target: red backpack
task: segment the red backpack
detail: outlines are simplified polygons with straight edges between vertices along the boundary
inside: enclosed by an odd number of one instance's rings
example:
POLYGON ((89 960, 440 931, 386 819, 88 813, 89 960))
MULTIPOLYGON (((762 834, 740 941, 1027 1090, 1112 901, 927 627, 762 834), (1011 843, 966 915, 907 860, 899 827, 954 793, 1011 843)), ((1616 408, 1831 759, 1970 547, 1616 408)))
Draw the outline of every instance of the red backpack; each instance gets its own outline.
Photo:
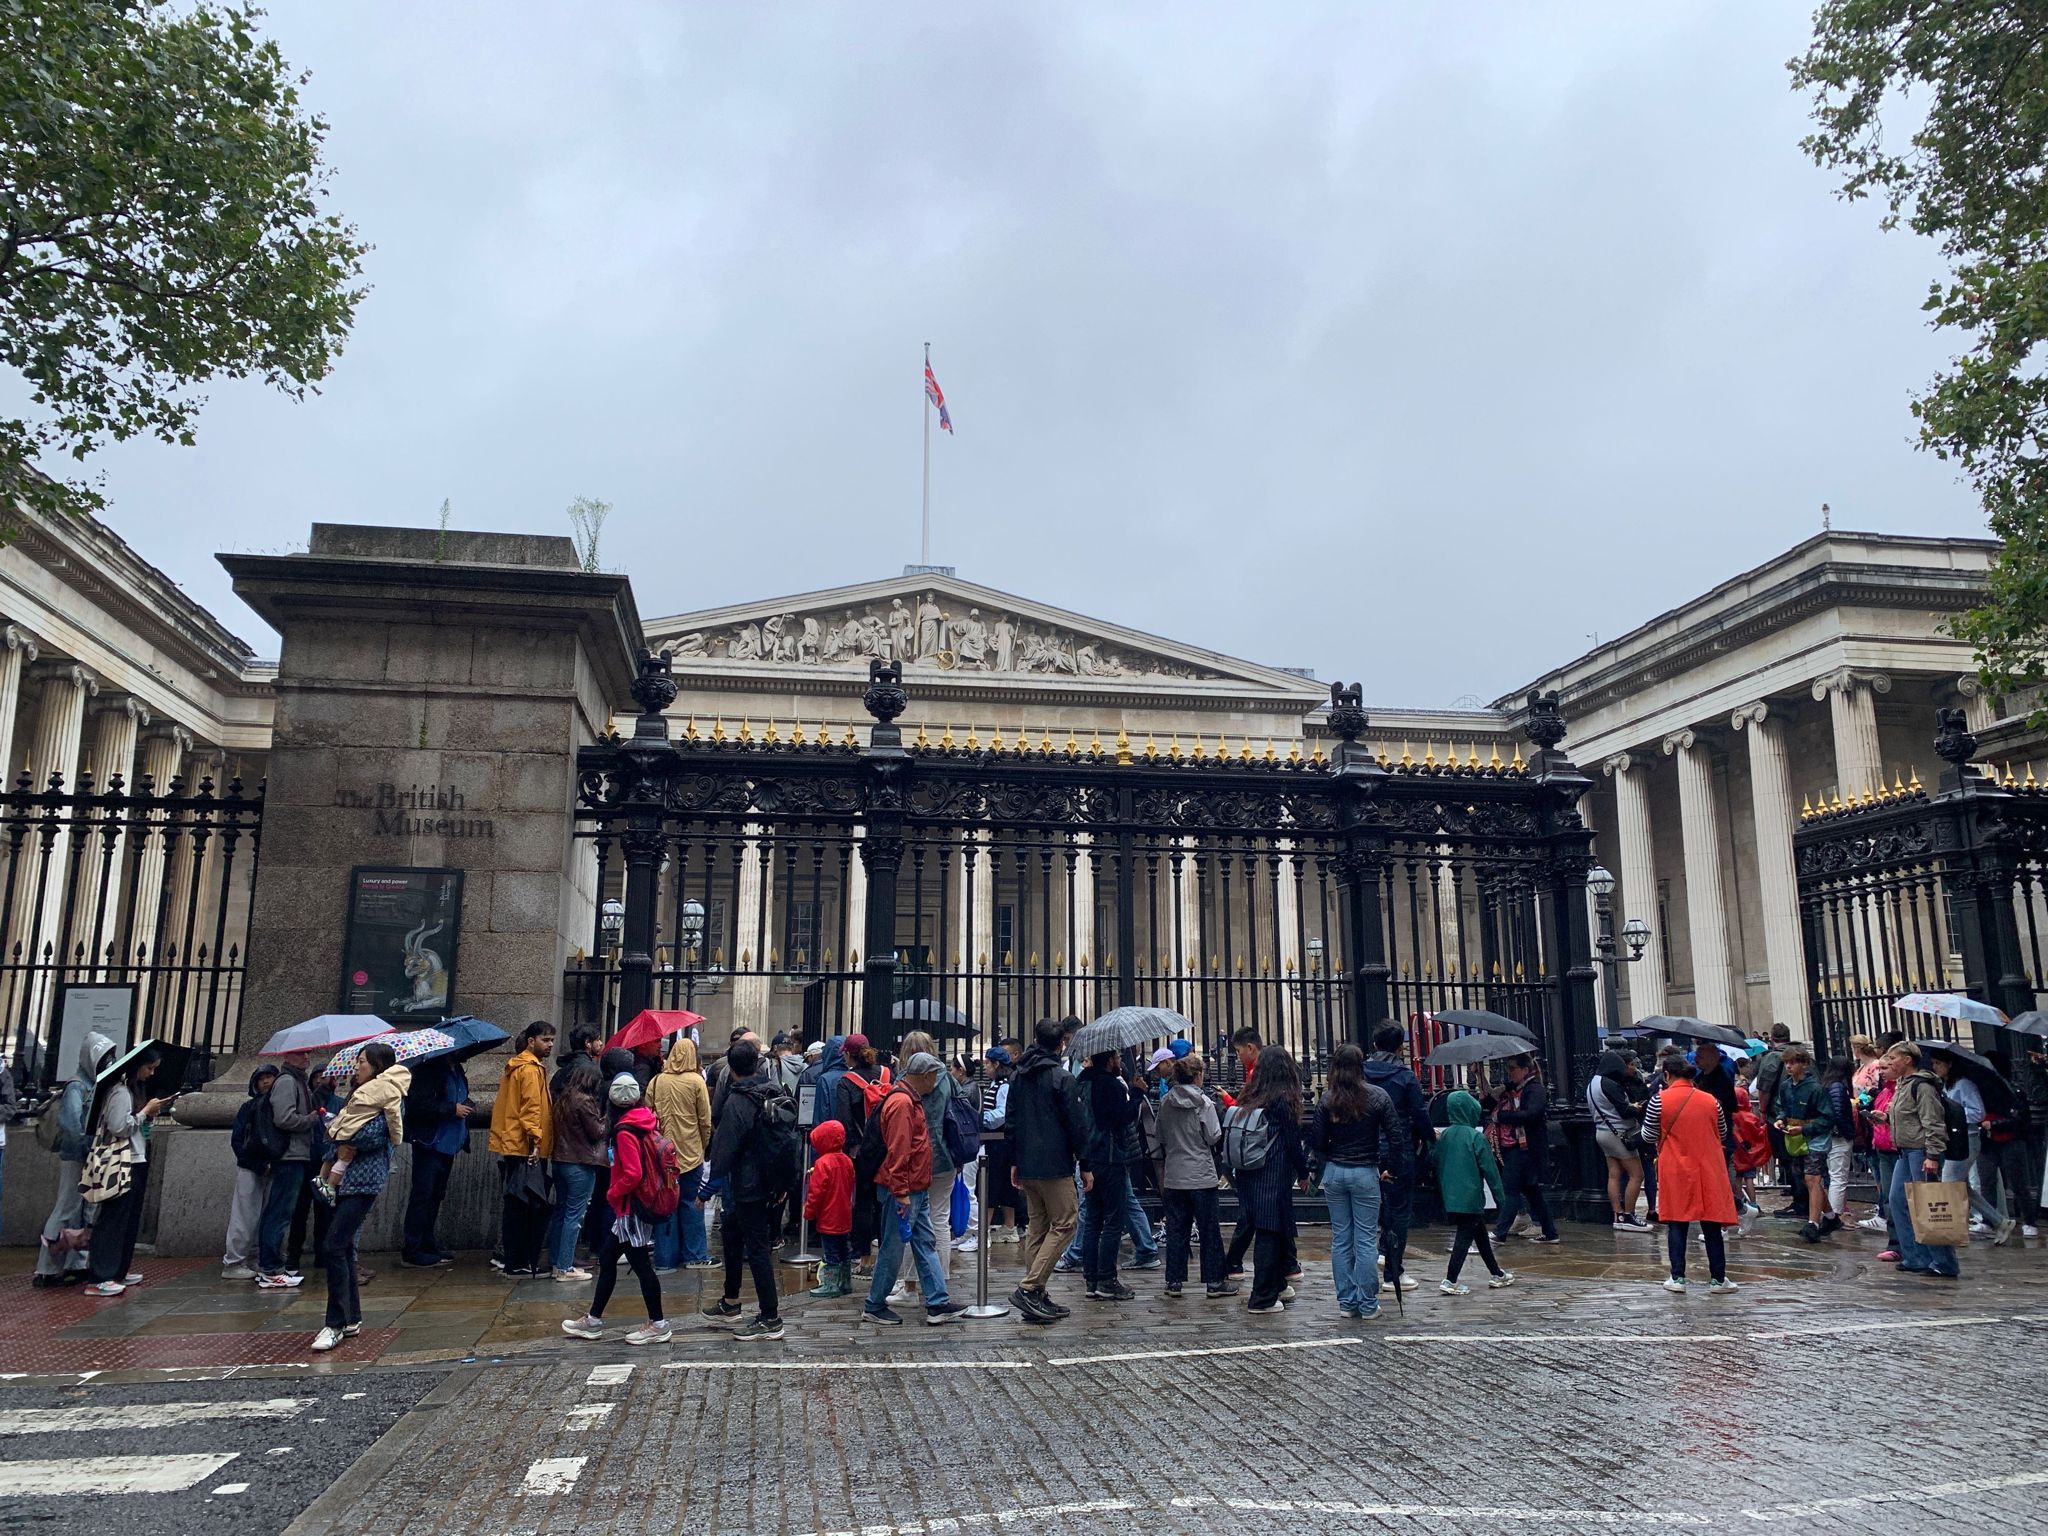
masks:
POLYGON ((641 1142, 641 1170, 639 1182, 633 1196, 634 1206, 645 1219, 656 1221, 664 1220, 673 1215, 680 1204, 680 1160, 678 1151, 672 1142, 658 1131, 635 1131, 641 1142))

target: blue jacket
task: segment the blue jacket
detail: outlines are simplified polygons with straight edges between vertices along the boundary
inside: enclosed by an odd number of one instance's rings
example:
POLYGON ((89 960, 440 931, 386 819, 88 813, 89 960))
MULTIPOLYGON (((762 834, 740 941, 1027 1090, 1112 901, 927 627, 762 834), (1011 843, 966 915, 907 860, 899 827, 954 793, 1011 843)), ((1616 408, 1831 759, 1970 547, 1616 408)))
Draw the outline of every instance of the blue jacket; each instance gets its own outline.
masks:
POLYGON ((828 1038, 819 1062, 814 1068, 807 1068, 799 1079, 799 1091, 807 1080, 816 1085, 813 1125, 838 1116, 839 1085, 846 1073, 843 1035, 835 1035, 828 1038))
POLYGON ((384 1116, 380 1114, 367 1123, 353 1138, 354 1156, 342 1176, 338 1194, 375 1196, 381 1193, 388 1180, 390 1169, 390 1147, 389 1132, 384 1116))
POLYGON ((1368 1056, 1364 1070, 1367 1081, 1383 1090, 1393 1102, 1393 1114, 1388 1125, 1387 1141, 1391 1156, 1387 1171, 1397 1178, 1412 1177, 1417 1149, 1431 1145, 1436 1135, 1429 1118, 1427 1101, 1413 1072, 1402 1063, 1397 1053, 1374 1053, 1368 1056))
POLYGON ((470 1092, 461 1063, 430 1063, 417 1070, 404 1104, 407 1143, 451 1157, 468 1149, 468 1122, 455 1115, 455 1106, 470 1102, 470 1092))

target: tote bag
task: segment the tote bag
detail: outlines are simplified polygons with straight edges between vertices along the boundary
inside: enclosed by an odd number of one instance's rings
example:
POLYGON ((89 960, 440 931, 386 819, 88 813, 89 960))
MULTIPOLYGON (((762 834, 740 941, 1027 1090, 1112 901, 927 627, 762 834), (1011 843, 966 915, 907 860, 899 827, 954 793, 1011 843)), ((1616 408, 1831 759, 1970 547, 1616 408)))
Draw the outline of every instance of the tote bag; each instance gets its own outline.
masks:
POLYGON ((129 1138, 101 1135, 96 1137, 86 1159, 80 1183, 82 1200, 95 1206, 126 1195, 132 1186, 133 1174, 128 1160, 129 1138))
POLYGON ((1907 1184, 1909 1215, 1915 1240, 1925 1246, 1962 1246, 1968 1244, 1968 1184, 1961 1182, 1918 1181, 1907 1184))

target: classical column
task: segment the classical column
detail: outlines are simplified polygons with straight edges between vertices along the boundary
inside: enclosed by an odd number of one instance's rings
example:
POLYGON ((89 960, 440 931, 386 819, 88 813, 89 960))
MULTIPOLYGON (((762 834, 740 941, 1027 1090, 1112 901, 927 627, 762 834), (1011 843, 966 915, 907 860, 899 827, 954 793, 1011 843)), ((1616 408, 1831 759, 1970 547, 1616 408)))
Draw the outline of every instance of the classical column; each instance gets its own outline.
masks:
MULTIPOLYGON (((1603 770, 1615 784, 1620 855, 1619 892, 1615 905, 1617 928, 1631 916, 1640 917, 1655 930, 1658 925, 1656 873, 1648 807, 1651 761, 1643 752, 1618 753, 1604 761, 1603 770)), ((1653 931, 1651 947, 1642 962, 1629 966, 1624 973, 1629 992, 1630 1010, 1637 1019, 1666 1012, 1662 959, 1665 935, 1653 931)))
POLYGON ((762 1032, 767 1022, 771 982, 769 952, 773 939, 773 847, 762 824, 752 821, 743 827, 744 842, 736 895, 737 905, 735 946, 738 958, 734 984, 733 1024, 762 1032))
POLYGON ((1735 1017, 1729 953, 1726 898, 1721 866, 1721 843, 1709 747, 1689 727, 1663 738, 1663 751, 1677 759, 1695 1013, 1709 1022, 1730 1025, 1735 1017))
POLYGON ((17 626, 10 624, 0 630, 0 781, 11 787, 15 773, 14 740, 24 669, 37 662, 39 651, 35 641, 28 633, 17 626))
POLYGON ((856 824, 853 828, 847 871, 846 919, 845 923, 846 953, 840 957, 841 969, 851 977, 848 1017, 854 1022, 843 1032, 857 1030, 862 1017, 863 975, 861 968, 861 952, 864 946, 867 904, 867 872, 860 845, 865 833, 864 825, 856 824))
POLYGON ((1845 666, 1813 682, 1812 697, 1830 705, 1836 767, 1837 789, 1843 798, 1880 786, 1885 779, 1875 711, 1875 695, 1889 692, 1892 680, 1883 673, 1858 672, 1845 666))
POLYGON ((1807 989, 1793 840, 1796 825, 1784 721, 1761 700, 1734 711, 1731 728, 1748 734, 1759 885, 1773 1021, 1790 1025, 1795 1038, 1806 1039, 1807 989))
MULTIPOLYGON (((118 826, 92 828, 81 851, 75 898, 74 938, 85 945, 94 966, 104 964, 108 945, 117 938, 124 891, 122 877, 127 835, 118 826)), ((124 790, 133 791, 137 735, 150 718, 148 711, 133 695, 121 694, 102 697, 92 709, 95 728, 89 760, 96 793, 111 793, 117 780, 124 790)))
MULTIPOLYGON (((97 680, 85 667, 67 659, 37 663, 30 673, 38 685, 39 706, 29 765, 36 791, 47 790, 52 775, 59 775, 67 792, 75 787, 80 765, 87 702, 98 690, 97 680)), ((27 956, 39 960, 44 944, 57 945, 63 916, 64 878, 70 850, 69 830, 58 828, 44 865, 41 835, 32 831, 23 844, 17 899, 16 936, 22 939, 27 956)))
MULTIPOLYGON (((198 844, 198 811, 190 809, 181 814, 165 911, 163 960, 182 966, 196 965, 198 947, 210 936, 208 898, 212 887, 208 877, 217 856, 217 841, 209 818, 204 846, 198 844)), ((224 754, 217 748, 201 744, 188 750, 179 768, 185 798, 197 796, 203 783, 210 780, 217 795, 224 754)))
POLYGON ((1998 703, 1983 689, 1978 674, 1969 673, 1956 678, 1955 690, 1961 697, 1968 728, 1972 733, 1982 733, 1995 724, 2000 714, 1998 703))
POLYGON ((1175 973, 1185 985, 1191 973, 1198 976, 1204 973, 1206 962, 1203 946, 1201 849, 1198 838, 1190 836, 1179 839, 1181 850, 1177 927, 1179 940, 1174 959, 1175 973))
POLYGON ((1280 990, 1281 1015, 1288 1039, 1298 1039, 1306 985, 1306 956, 1301 952, 1300 905, 1296 883, 1297 869, 1293 839, 1278 839, 1274 847, 1280 855, 1276 880, 1277 925, 1280 937, 1280 954, 1276 963, 1282 982, 1280 990))
MULTIPOLYGON (((134 909, 126 941, 127 957, 131 960, 139 951, 151 965, 157 961, 160 946, 157 933, 159 915, 164 913, 164 881, 166 862, 164 815, 160 810, 149 813, 152 829, 144 838, 140 852, 134 909)), ((164 722, 150 727, 142 739, 141 781, 146 780, 153 798, 167 796, 180 764, 193 745, 193 737, 176 723, 164 722)), ((186 838, 181 833, 178 844, 179 857, 189 857, 186 838)))
POLYGON ((1085 1018, 1094 1017, 1094 998, 1086 983, 1093 977, 1096 960, 1095 923, 1097 902, 1096 887, 1096 863, 1091 834, 1084 831, 1075 834, 1076 860, 1073 887, 1073 949, 1067 958, 1068 974, 1080 980, 1065 984, 1067 1009, 1085 1018))

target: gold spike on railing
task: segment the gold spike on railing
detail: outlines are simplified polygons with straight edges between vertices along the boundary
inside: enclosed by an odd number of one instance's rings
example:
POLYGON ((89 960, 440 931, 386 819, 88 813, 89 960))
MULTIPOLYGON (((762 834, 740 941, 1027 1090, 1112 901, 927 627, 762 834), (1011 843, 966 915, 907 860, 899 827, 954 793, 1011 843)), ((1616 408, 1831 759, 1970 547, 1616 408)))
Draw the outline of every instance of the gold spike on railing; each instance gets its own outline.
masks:
POLYGON ((1809 820, 1814 813, 1808 796, 1803 793, 1800 814, 1801 821, 1809 820))
POLYGON ((914 743, 914 748, 921 751, 928 750, 930 745, 925 725, 921 722, 914 743))
MULTIPOLYGON (((1128 733, 1121 725, 1116 738, 1116 761, 1121 766, 1130 766, 1133 761, 1128 733)), ((1147 754, 1151 755, 1151 746, 1148 739, 1147 754)))
POLYGON ((1200 762, 1205 760, 1205 749, 1199 732, 1196 732, 1191 757, 1191 761, 1200 762))
POLYGON ((965 742, 965 750, 971 753, 979 751, 978 738, 975 729, 970 725, 965 742))
POLYGON ((764 744, 775 745, 779 740, 775 724, 771 719, 766 725, 764 736, 764 744))
POLYGON ((1004 751, 1005 747, 1001 726, 998 722, 991 739, 990 748, 991 753, 999 754, 1004 751))
POLYGON ((1423 767, 1427 770, 1433 772, 1438 767, 1433 750, 1433 740, 1426 744, 1426 753, 1423 762, 1423 767))
POLYGON ((1048 729, 1044 729, 1040 745, 1040 750, 1043 755, 1050 756, 1053 751, 1053 744, 1048 729))
POLYGON ((1497 743, 1491 745, 1488 768, 1496 774, 1500 773, 1503 767, 1503 762, 1498 752, 1497 743))
POLYGON ((723 743, 726 739, 721 718, 715 718, 710 740, 715 743, 723 743))
POLYGON ((954 750, 955 744, 951 727, 947 724, 944 728, 940 744, 942 750, 949 753, 954 750))
POLYGON ((1512 770, 1518 774, 1526 773, 1526 764, 1517 741, 1514 747, 1513 756, 1511 764, 1512 770))
POLYGON ((791 744, 800 746, 805 743, 804 731, 800 721, 796 721, 792 724, 791 744))
POLYGON ((1070 758, 1078 756, 1079 745, 1070 725, 1065 744, 1065 755, 1070 758))
POLYGON ((847 748, 852 749, 858 747, 858 740, 853 725, 848 722, 843 739, 843 745, 847 748))
POLYGON ((1298 765, 1303 761, 1299 741, 1291 741, 1289 746, 1288 761, 1291 765, 1298 765))
POLYGON ((1412 770, 1415 765, 1410 744, 1404 738, 1403 749, 1400 760, 1401 767, 1405 770, 1412 770))

